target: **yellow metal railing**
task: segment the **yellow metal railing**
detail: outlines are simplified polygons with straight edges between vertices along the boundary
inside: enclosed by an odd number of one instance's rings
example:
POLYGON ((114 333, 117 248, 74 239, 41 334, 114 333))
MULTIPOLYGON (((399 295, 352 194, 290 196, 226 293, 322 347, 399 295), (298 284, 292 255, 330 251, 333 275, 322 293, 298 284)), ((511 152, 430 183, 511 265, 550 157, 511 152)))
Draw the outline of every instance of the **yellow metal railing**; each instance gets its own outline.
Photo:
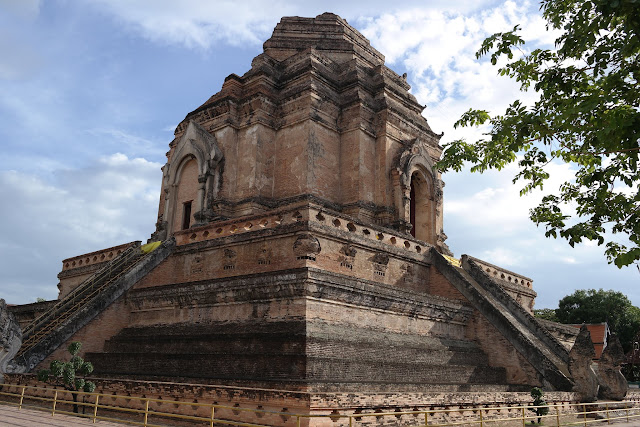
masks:
POLYGON ((0 386, 0 403, 16 405, 19 409, 30 408, 45 411, 51 414, 67 414, 91 419, 94 423, 98 420, 111 421, 148 427, 160 427, 190 422, 194 425, 258 427, 283 425, 299 427, 322 423, 322 419, 329 419, 332 426, 389 425, 390 417, 394 417, 399 421, 404 415, 415 420, 403 420, 402 425, 441 427, 458 426, 472 426, 489 427, 508 422, 514 426, 526 426, 529 421, 536 421, 540 418, 545 426, 587 426, 593 424, 610 424, 617 421, 640 422, 640 402, 611 402, 571 404, 567 403, 532 406, 463 407, 452 409, 441 409, 406 411, 353 413, 353 408, 345 408, 341 413, 336 410, 329 414, 299 414, 206 403, 190 402, 111 394, 78 392, 22 385, 4 384, 0 386), (548 409, 548 414, 538 416, 532 410, 543 407, 548 409), (124 399, 128 406, 115 405, 116 399, 124 399), (81 413, 71 412, 74 405, 82 409, 81 413), (174 411, 162 411, 158 408, 164 405, 174 411), (277 417, 277 421, 268 421, 268 417, 277 417), (264 417, 264 422, 258 421, 264 417))
POLYGON ((39 341, 67 319, 81 307, 101 292, 107 286, 119 277, 125 274, 133 265, 136 260, 141 257, 142 253, 139 246, 133 245, 89 278, 63 299, 25 327, 23 334, 26 337, 18 353, 15 357, 19 357, 35 346, 39 341))

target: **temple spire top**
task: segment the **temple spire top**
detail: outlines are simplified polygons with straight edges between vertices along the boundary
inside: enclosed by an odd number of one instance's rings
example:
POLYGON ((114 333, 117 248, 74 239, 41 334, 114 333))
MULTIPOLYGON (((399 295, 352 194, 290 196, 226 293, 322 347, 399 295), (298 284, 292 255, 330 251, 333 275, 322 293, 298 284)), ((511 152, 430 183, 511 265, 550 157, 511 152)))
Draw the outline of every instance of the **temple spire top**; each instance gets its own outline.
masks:
POLYGON ((355 55, 373 66, 384 64, 384 56, 370 45, 369 40, 348 24, 346 20, 332 13, 324 13, 313 18, 293 17, 284 17, 276 26, 271 37, 263 45, 265 53, 275 59, 281 61, 302 50, 311 48, 322 51, 333 60, 340 63, 352 59, 355 55))

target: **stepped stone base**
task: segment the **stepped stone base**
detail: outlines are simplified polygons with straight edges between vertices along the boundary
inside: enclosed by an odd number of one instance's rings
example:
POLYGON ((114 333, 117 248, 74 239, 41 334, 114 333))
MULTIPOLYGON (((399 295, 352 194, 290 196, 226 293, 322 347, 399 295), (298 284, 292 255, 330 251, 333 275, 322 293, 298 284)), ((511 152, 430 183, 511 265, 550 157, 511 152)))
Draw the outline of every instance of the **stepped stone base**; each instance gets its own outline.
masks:
POLYGON ((414 390, 444 384, 455 390, 484 385, 507 385, 505 368, 491 366, 486 355, 477 343, 464 337, 464 328, 471 314, 469 307, 457 302, 307 268, 261 275, 133 290, 128 294, 133 305, 143 301, 144 308, 131 314, 142 323, 149 320, 142 313, 174 312, 178 304, 192 316, 205 305, 209 318, 207 322, 142 325, 127 327, 105 342, 104 351, 87 353, 86 358, 94 363, 97 375, 168 378, 211 383, 225 383, 297 390, 391 390, 414 390), (237 319, 226 321, 228 306, 232 306, 237 319), (190 304, 178 302, 187 292, 191 299, 190 304), (256 319, 256 312, 264 313, 256 319))

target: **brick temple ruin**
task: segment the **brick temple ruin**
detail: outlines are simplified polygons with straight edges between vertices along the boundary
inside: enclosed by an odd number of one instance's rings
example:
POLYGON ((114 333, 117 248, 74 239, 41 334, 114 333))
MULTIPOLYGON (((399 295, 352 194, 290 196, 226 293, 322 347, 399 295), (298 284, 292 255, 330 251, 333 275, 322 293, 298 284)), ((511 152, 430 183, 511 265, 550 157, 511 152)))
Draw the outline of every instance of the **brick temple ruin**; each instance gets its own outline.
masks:
POLYGON ((23 345, 9 366, 13 372, 35 372, 55 358, 64 358, 68 342, 83 341, 84 357, 95 364, 95 375, 123 390, 141 382, 191 398, 208 399, 206 390, 226 390, 227 402, 257 402, 264 407, 312 412, 347 406, 354 411, 381 408, 413 409, 446 402, 474 403, 527 400, 530 387, 540 385, 560 399, 575 400, 577 373, 570 352, 579 330, 534 319, 532 312, 536 295, 531 279, 467 255, 453 259, 443 229, 443 181, 434 165, 441 155, 440 136, 431 129, 405 78, 385 66, 384 57, 362 35, 337 15, 326 13, 313 18, 283 17, 246 74, 227 76, 221 90, 192 112, 178 125, 164 165, 157 224, 149 246, 135 242, 66 259, 59 275, 59 300, 12 308, 23 325, 23 345))

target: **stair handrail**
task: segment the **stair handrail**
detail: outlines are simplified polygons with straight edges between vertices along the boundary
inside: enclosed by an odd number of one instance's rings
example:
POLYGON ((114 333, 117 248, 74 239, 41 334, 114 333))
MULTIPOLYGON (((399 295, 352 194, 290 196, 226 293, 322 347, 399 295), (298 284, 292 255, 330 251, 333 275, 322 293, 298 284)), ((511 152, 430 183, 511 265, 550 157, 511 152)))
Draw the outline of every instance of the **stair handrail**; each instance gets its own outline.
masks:
POLYGON ((91 282, 91 286, 83 285, 84 289, 74 293, 73 297, 67 298, 67 297, 58 304, 37 319, 39 324, 33 324, 29 330, 29 334, 23 342, 21 347, 16 357, 21 355, 28 351, 36 345, 42 337, 49 333, 48 327, 57 319, 61 319, 63 315, 71 311, 77 311, 83 305, 90 302, 96 291, 94 285, 98 284, 97 291, 101 290, 107 284, 124 272, 130 260, 135 259, 141 254, 136 251, 136 246, 133 246, 118 256, 117 262, 113 262, 108 270, 108 275, 92 275, 96 279, 91 282), (72 305, 77 299, 80 299, 79 303, 72 305), (114 277, 110 274, 114 272, 118 272, 114 277), (87 295, 91 290, 94 290, 93 294, 87 295), (45 333, 40 333, 45 330, 45 333))
MULTIPOLYGON (((93 286, 80 294, 77 299, 75 298, 69 303, 62 306, 52 314, 53 318, 49 317, 48 321, 44 321, 38 328, 33 331, 23 343, 23 347, 26 350, 34 345, 31 344, 33 340, 45 335, 46 335, 51 328, 51 326, 60 323, 66 319, 65 315, 81 308, 84 304, 89 302, 95 295, 127 271, 132 263, 127 263, 123 268, 115 271, 118 271, 116 275, 110 276, 106 280, 97 282, 99 286, 93 286)), ((23 349, 19 350, 23 353, 23 349)), ((128 259, 132 259, 130 256, 128 259)), ((133 259, 137 259, 135 256, 133 259)))
POLYGON ((139 255, 140 242, 135 242, 119 255, 86 279, 78 286, 57 303, 27 325, 23 331, 24 340, 37 329, 41 326, 62 309, 70 303, 74 302, 76 298, 88 290, 92 289, 95 284, 100 282, 105 279, 109 279, 112 273, 124 264, 131 260, 135 256, 139 255))

